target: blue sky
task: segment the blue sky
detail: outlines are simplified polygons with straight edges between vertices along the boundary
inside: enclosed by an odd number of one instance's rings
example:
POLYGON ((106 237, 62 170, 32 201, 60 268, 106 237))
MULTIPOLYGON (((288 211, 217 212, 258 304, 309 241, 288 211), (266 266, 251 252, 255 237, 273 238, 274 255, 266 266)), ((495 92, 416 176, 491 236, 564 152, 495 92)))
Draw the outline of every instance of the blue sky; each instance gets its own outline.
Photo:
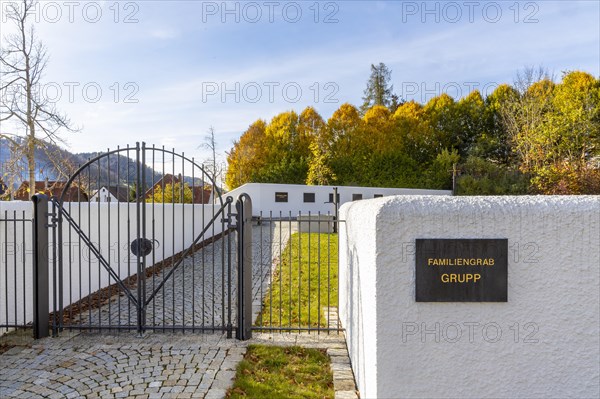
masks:
MULTIPOLYGON (((455 97, 465 95, 474 87, 489 93, 499 83, 512 82, 519 68, 543 65, 559 79, 562 71, 580 69, 600 77, 600 1, 498 1, 494 2, 350 1, 267 1, 245 2, 157 1, 110 1, 42 1, 35 16, 37 32, 48 48, 50 56, 43 93, 56 99, 59 109, 68 114, 74 124, 82 127, 81 132, 64 136, 73 152, 96 151, 141 141, 174 148, 202 160, 208 153, 198 148, 210 126, 215 128, 219 151, 222 155, 252 122, 291 109, 299 112, 310 104, 326 119, 344 102, 360 105, 371 63, 385 62, 391 70, 395 91, 403 98, 423 102, 444 91, 455 97)), ((12 30, 2 21, 2 35, 12 30)), ((3 130, 18 129, 4 124, 3 130)), ((0 0, 2 11, 8 1, 0 0)))

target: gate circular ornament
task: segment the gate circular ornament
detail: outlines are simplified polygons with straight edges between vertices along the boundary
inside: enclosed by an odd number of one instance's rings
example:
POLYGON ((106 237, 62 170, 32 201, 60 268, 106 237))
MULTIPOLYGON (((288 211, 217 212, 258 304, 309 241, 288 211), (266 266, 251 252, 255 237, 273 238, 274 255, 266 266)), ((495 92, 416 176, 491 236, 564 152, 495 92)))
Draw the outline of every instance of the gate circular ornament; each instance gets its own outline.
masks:
POLYGON ((139 256, 145 256, 149 255, 152 251, 153 247, 152 241, 146 238, 139 238, 132 241, 130 245, 130 250, 134 255, 139 256))

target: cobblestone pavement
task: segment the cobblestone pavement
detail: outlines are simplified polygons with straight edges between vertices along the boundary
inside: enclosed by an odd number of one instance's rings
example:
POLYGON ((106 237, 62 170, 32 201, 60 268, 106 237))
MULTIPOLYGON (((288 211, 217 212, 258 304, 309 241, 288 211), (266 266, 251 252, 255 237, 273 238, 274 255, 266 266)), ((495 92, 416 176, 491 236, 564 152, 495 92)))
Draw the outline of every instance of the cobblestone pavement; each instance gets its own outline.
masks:
MULTIPOLYGON (((290 334, 255 334, 253 340, 242 342, 217 334, 146 333, 142 339, 130 332, 102 334, 85 332, 71 333, 64 331, 59 338, 47 338, 36 341, 16 342, 17 346, 0 355, 0 398, 208 398, 224 398, 227 388, 231 386, 237 365, 242 358, 249 343, 260 343, 276 345, 299 345, 307 347, 326 348, 331 359, 336 399, 354 399, 358 397, 343 335, 322 333, 290 334)), ((279 225, 254 227, 253 288, 255 309, 259 309, 261 298, 267 291, 271 271, 290 233, 290 229, 279 225)), ((163 317, 162 321, 189 322, 197 317, 204 320, 222 317, 222 311, 193 313, 203 298, 197 296, 199 288, 194 289, 190 286, 183 298, 183 309, 179 312, 149 312, 149 317, 163 317)), ((175 273, 175 288, 189 282, 189 268, 184 272, 175 273)), ((174 290, 166 286, 164 290, 165 303, 172 303, 174 290)), ((337 319, 337 313, 331 309, 327 312, 330 322, 337 319)), ((106 306, 99 311, 103 318, 109 316, 106 306)), ((208 285, 203 299, 209 298, 208 285)), ((199 262, 185 260, 194 266, 199 262)))
POLYGON ((220 335, 174 334, 148 334, 142 339, 130 333, 103 335, 95 333, 82 333, 69 336, 65 334, 58 338, 45 338, 27 346, 16 346, 0 356, 0 398, 7 398, 149 398, 223 398, 234 377, 236 367, 246 351, 246 344, 220 335))
MULTIPOLYGON (((148 305, 146 312, 146 321, 148 326, 193 326, 201 328, 222 327, 236 320, 237 274, 235 268, 236 244, 234 235, 229 235, 216 241, 184 260, 148 305), (230 274, 227 266, 228 247, 232 247, 232 269, 230 274), (230 294, 232 307, 228 306, 230 294)), ((272 266, 286 244, 289 237, 290 226, 286 223, 275 223, 253 227, 253 306, 255 314, 259 312, 262 298, 268 291, 272 266)), ((112 296, 106 305, 81 314, 75 318, 75 324, 97 326, 136 326, 137 320, 136 309, 124 294, 112 296)), ((146 279, 146 297, 150 298, 152 294, 172 268, 166 268, 157 275, 146 279)), ((132 293, 137 296, 135 288, 132 293)))
POLYGON ((236 367, 246 351, 247 345, 252 343, 288 346, 294 345, 326 349, 331 361, 336 399, 357 399, 356 389, 343 334, 256 334, 252 340, 242 342, 219 335, 205 334, 157 334, 149 333, 142 339, 131 333, 112 334, 84 333, 70 335, 65 333, 60 338, 47 338, 20 346, 16 346, 0 356, 0 398, 193 398, 220 399, 225 397, 226 390, 232 385, 236 367))

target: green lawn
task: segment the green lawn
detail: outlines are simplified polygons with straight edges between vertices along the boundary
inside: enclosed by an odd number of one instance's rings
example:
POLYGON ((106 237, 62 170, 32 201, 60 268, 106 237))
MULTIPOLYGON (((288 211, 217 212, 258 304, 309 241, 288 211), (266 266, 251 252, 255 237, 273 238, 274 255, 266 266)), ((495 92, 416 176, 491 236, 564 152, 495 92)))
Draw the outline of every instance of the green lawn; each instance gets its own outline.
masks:
POLYGON ((322 311, 325 306, 338 306, 338 239, 337 234, 311 233, 309 238, 309 233, 294 233, 281 255, 281 259, 274 273, 270 290, 266 294, 263 301, 262 311, 257 318, 256 325, 267 327, 271 326, 294 327, 327 327, 326 315, 322 311))
POLYGON ((324 350, 295 347, 279 347, 259 345, 250 345, 244 358, 237 367, 236 377, 233 387, 228 390, 226 397, 231 399, 244 398, 299 399, 334 399, 333 376, 329 366, 330 360, 324 350))

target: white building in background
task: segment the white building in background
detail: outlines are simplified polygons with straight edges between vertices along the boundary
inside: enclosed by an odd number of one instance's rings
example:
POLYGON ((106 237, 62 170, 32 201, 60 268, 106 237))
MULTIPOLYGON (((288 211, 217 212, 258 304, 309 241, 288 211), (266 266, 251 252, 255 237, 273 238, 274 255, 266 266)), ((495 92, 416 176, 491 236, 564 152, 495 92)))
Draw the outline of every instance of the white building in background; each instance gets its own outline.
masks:
POLYGON ((130 189, 126 187, 122 187, 112 186, 110 187, 104 186, 97 190, 90 198, 90 202, 128 202, 130 189))
POLYGON ((270 212, 274 216, 290 216, 294 216, 320 213, 324 215, 328 214, 335 215, 334 191, 337 187, 338 199, 338 207, 347 202, 360 200, 399 195, 452 195, 451 190, 438 190, 370 187, 332 186, 316 186, 285 184, 248 183, 225 194, 225 197, 230 196, 235 199, 244 192, 252 198, 253 216, 269 216, 270 212))

